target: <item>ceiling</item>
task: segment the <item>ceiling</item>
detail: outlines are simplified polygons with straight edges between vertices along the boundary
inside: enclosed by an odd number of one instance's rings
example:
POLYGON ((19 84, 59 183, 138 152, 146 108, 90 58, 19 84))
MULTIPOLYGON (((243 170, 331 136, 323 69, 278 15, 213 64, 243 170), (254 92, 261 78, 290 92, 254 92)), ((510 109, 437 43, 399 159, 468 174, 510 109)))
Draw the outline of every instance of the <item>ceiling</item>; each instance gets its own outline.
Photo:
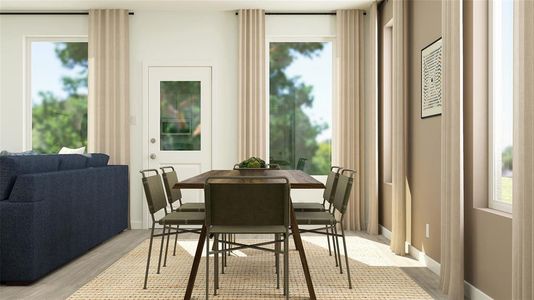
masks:
POLYGON ((264 1, 246 0, 237 1, 217 0, 199 0, 195 1, 187 0, 144 0, 140 1, 130 0, 89 1, 91 0, 66 0, 62 1, 52 0, 0 0, 0 11, 62 11, 85 10, 93 8, 120 8, 134 10, 204 10, 227 11, 248 8, 261 8, 269 11, 310 12, 319 11, 324 12, 339 9, 357 8, 364 9, 368 8, 374 0, 294 0, 287 1, 279 0, 268 0, 264 1))

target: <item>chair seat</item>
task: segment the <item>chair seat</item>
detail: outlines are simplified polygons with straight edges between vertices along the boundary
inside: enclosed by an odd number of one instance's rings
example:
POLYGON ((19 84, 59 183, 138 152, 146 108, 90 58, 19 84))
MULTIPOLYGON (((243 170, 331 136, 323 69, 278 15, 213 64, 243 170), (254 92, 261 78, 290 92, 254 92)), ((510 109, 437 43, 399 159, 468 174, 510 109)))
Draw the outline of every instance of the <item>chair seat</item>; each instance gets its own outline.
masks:
POLYGON ((282 226, 227 226, 215 225, 210 228, 210 233, 218 233, 241 234, 261 234, 282 233, 286 233, 286 227, 282 226))
POLYGON ((322 203, 312 202, 297 202, 292 204, 293 206, 294 211, 298 212, 307 211, 318 212, 325 211, 325 209, 322 203))
POLYGON ((176 211, 187 212, 204 212, 205 210, 205 204, 203 203, 185 203, 176 209, 176 211))
POLYGON ((336 223, 336 219, 335 218, 331 213, 327 212, 295 212, 296 220, 297 218, 297 223, 303 225, 332 225, 336 223))
POLYGON ((205 212, 183 212, 175 211, 168 214, 157 222, 161 225, 203 225, 205 221, 205 212))

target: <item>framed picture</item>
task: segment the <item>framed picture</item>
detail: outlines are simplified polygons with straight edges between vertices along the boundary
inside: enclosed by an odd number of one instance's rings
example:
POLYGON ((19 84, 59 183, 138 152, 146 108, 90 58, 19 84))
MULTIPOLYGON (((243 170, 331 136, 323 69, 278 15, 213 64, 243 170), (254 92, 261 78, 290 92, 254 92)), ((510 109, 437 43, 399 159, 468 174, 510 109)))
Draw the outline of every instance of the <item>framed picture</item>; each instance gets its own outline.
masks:
POLYGON ((430 117, 437 116, 442 114, 442 89, 441 85, 442 79, 442 38, 440 38, 421 50, 421 117, 422 119, 430 117))

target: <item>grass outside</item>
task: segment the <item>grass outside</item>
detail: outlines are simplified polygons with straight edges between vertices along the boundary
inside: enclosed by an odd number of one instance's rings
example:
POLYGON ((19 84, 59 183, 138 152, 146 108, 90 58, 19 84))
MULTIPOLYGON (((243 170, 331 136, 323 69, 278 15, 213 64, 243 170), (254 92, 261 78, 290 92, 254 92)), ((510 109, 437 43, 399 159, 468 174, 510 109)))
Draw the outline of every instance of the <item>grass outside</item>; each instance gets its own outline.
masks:
POLYGON ((512 202, 512 177, 506 177, 502 176, 501 179, 501 201, 511 204, 512 202))

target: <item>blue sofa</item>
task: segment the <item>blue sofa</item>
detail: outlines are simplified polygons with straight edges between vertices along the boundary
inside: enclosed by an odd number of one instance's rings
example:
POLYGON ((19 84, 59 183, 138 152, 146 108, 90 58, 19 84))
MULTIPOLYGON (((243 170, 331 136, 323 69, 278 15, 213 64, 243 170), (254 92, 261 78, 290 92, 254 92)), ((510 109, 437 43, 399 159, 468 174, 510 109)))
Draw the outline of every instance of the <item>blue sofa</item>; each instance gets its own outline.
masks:
POLYGON ((0 283, 30 283, 35 281, 86 252, 92 248, 126 229, 128 225, 128 166, 107 166, 109 158, 106 154, 93 154, 89 156, 72 154, 57 155, 0 156, 0 283))

